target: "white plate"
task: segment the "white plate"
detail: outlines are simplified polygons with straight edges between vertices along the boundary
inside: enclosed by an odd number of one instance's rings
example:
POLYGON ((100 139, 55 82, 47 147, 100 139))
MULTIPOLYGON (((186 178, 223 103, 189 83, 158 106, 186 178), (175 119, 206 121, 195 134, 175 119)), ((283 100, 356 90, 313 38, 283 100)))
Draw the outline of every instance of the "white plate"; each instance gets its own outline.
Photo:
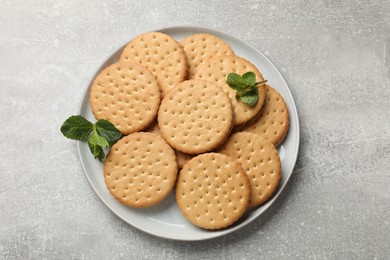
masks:
MULTIPOLYGON (((293 97, 286 82, 274 64, 261 52, 251 45, 240 39, 232 35, 212 29, 188 26, 179 26, 157 30, 170 35, 178 40, 195 33, 207 33, 212 34, 226 41, 232 48, 237 56, 244 57, 256 65, 268 81, 270 85, 277 89, 284 98, 288 106, 290 118, 290 126, 289 131, 283 143, 279 148, 279 152, 282 162, 282 178, 278 189, 275 195, 268 202, 261 206, 247 212, 238 222, 226 229, 215 231, 209 231, 198 228, 187 221, 178 209, 173 192, 161 203, 153 207, 145 209, 133 209, 120 203, 111 196, 105 184, 103 174, 103 164, 93 158, 86 142, 77 142, 80 160, 86 176, 92 187, 101 200, 119 217, 131 225, 143 231, 156 236, 169 239, 182 240, 203 240, 218 237, 230 233, 239 229, 256 219, 272 205, 284 188, 291 175, 296 162, 299 145, 299 124, 297 112, 293 97)), ((95 74, 89 85, 83 94, 78 112, 89 120, 95 121, 90 108, 89 97, 89 91, 93 80, 100 71, 108 65, 116 62, 123 48, 119 49, 110 57, 106 61, 95 74)))

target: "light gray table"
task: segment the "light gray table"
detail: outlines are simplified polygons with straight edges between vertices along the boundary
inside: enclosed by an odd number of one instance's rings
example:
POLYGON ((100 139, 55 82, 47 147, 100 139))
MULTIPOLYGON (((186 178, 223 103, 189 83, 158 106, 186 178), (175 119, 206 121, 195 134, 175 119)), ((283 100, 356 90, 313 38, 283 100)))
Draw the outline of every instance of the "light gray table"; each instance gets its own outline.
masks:
POLYGON ((112 259, 116 258, 137 259, 216 259, 390 259, 390 1, 380 1, 149 1, 32 1, 0 0, 0 108, 1 120, 0 137, 2 150, 0 157, 0 259, 112 259), (121 221, 104 206, 88 184, 77 157, 76 144, 62 137, 59 131, 60 126, 67 117, 75 113, 82 93, 89 80, 101 63, 115 50, 137 34, 165 26, 183 24, 209 26, 232 33, 253 44, 268 55, 280 69, 290 86, 297 103, 301 126, 301 147, 298 162, 291 180, 282 195, 268 212, 252 224, 233 234, 210 241, 185 243, 159 239, 143 233, 121 221))

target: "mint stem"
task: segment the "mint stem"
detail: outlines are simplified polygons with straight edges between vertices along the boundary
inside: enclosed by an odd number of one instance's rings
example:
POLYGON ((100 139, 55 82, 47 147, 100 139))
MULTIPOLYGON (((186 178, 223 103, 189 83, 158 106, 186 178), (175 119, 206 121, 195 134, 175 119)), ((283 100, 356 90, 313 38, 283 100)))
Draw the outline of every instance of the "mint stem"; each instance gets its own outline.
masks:
POLYGON ((255 85, 261 84, 263 84, 269 81, 267 80, 262 80, 264 81, 256 82, 255 85))

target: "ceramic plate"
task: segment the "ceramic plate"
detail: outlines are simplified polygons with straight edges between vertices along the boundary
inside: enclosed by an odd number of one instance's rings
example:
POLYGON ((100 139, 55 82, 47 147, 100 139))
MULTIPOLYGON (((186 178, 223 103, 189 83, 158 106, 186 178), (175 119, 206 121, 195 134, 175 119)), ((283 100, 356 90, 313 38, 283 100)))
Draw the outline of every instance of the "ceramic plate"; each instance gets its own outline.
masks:
MULTIPOLYGON (((225 229, 214 231, 209 231, 198 228, 186 220, 177 207, 175 200, 174 191, 161 203, 153 207, 145 209, 134 209, 121 204, 111 196, 105 184, 103 174, 103 164, 93 158, 89 150, 87 143, 81 141, 77 143, 81 163, 87 178, 96 193, 106 206, 119 217, 131 225, 147 233, 163 238, 179 240, 204 240, 222 236, 235 231, 241 228, 255 220, 271 206, 285 187, 292 173, 297 157, 299 145, 299 124, 297 112, 293 97, 285 80, 273 63, 260 51, 250 44, 230 34, 212 29, 187 26, 178 26, 156 30, 170 35, 178 40, 195 33, 205 33, 212 34, 226 41, 232 48, 236 55, 247 59, 257 66, 269 84, 279 91, 286 101, 290 114, 290 126, 289 131, 285 139, 278 149, 282 164, 282 176, 279 188, 271 200, 259 207, 247 211, 243 217, 237 223, 225 229)), ((95 121, 90 108, 89 97, 90 88, 95 77, 105 67, 117 61, 124 46, 107 59, 94 76, 85 91, 82 97, 79 108, 79 114, 87 118, 88 120, 95 121)))

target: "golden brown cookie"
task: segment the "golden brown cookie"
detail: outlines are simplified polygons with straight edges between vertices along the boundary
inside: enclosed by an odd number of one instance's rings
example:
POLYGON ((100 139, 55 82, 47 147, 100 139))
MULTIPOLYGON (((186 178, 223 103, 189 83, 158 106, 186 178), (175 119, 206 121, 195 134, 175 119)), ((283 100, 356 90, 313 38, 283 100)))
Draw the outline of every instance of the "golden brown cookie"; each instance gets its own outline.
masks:
POLYGON ((256 82, 264 81, 262 75, 258 69, 250 62, 242 58, 235 56, 220 56, 208 60, 198 67, 197 72, 194 77, 196 79, 203 79, 212 82, 222 89, 229 97, 231 101, 234 113, 234 125, 240 125, 252 119, 260 110, 263 104, 266 93, 265 92, 265 85, 258 85, 259 93, 259 99, 255 106, 251 107, 236 98, 236 91, 229 87, 229 86, 226 82, 228 74, 234 72, 240 75, 250 71, 254 72, 256 75, 256 82))
POLYGON ((158 32, 148 32, 140 35, 128 43, 124 49, 120 57, 120 62, 129 62, 127 61, 135 62, 144 66, 155 75, 157 79, 164 95, 177 83, 184 81, 186 79, 188 68, 185 54, 180 44, 169 35, 158 32))
MULTIPOLYGON (((194 155, 183 153, 174 149, 176 156, 177 161, 179 170, 180 169, 183 168, 183 167, 190 159, 194 157, 194 155)), ((161 134, 160 130, 158 126, 158 122, 156 121, 144 131, 152 133, 156 135, 161 136, 161 134)))
POLYGON ((150 207, 160 202, 167 197, 173 188, 177 177, 178 170, 174 151, 162 138, 153 134, 140 132, 141 133, 134 133, 124 137, 114 144, 106 158, 104 164, 104 178, 109 191, 117 200, 126 205, 137 208, 150 207))
POLYGON ((90 102, 93 113, 96 119, 106 119, 113 123, 124 135, 144 129, 153 122, 157 114, 161 99, 160 91, 157 80, 147 69, 135 63, 117 63, 109 66, 100 72, 94 81, 90 93, 90 102))
POLYGON ((288 108, 283 98, 275 89, 268 85, 266 87, 266 92, 265 103, 258 115, 251 120, 245 124, 236 128, 235 131, 246 131, 256 133, 272 143, 276 146, 283 140, 286 135, 288 131, 289 125, 289 117, 288 108))
POLYGON ((188 162, 180 172, 176 187, 176 199, 179 208, 186 218, 195 225, 207 229, 218 229, 226 227, 237 221, 244 213, 248 206, 250 195, 250 186, 247 178, 240 165, 232 158, 222 154, 214 153, 207 153, 195 157, 188 162))
POLYGON ((233 116, 231 104, 226 94, 221 89, 210 82, 202 80, 188 80, 177 85, 162 101, 158 114, 158 122, 162 137, 175 149, 187 154, 200 154, 212 150, 216 148, 225 141, 231 131, 233 116))
POLYGON ((281 178, 281 162, 277 151, 273 144, 256 134, 248 132, 240 132, 230 136, 228 140, 218 151, 235 159, 242 167, 248 177, 251 188, 251 193, 250 206, 253 207, 261 204, 268 200, 277 188, 281 178))
POLYGON ((211 58, 219 56, 234 55, 233 51, 228 44, 221 39, 215 36, 208 34, 193 34, 180 41, 180 44, 183 48, 187 58, 189 69, 189 78, 193 78, 198 68, 202 63, 211 58))

